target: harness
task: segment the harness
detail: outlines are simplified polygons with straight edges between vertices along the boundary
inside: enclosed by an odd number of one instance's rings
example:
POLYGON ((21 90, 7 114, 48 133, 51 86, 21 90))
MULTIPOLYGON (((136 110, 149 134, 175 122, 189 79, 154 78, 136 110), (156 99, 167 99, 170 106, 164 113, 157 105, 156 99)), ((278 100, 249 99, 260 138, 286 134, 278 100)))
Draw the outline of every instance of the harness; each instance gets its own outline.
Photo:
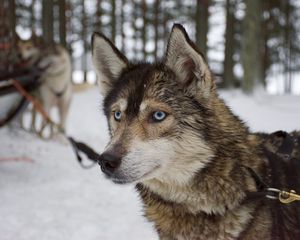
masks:
POLYGON ((278 131, 265 138, 263 153, 269 163, 263 180, 251 167, 243 166, 254 180, 257 187, 257 192, 249 192, 246 197, 245 202, 254 201, 261 201, 261 203, 269 206, 271 210, 272 221, 271 240, 300 239, 300 204, 296 201, 300 201, 300 195, 295 192, 300 192, 300 159, 297 159, 294 155, 295 144, 299 144, 299 140, 295 137, 283 131, 278 131), (273 149, 267 146, 276 146, 273 149))
MULTIPOLYGON (((300 159, 293 158, 293 152, 297 138, 283 131, 277 131, 268 136, 264 144, 263 152, 268 161, 268 166, 265 179, 264 180, 251 168, 247 166, 243 166, 248 172, 254 180, 256 184, 258 191, 256 192, 249 192, 247 195, 247 199, 253 199, 263 197, 270 199, 278 199, 282 203, 289 203, 298 200, 300 200, 300 196, 293 190, 288 191, 278 190, 281 189, 288 189, 292 186, 283 186, 282 181, 278 181, 278 180, 275 176, 279 168, 286 169, 289 165, 293 166, 298 163, 300 172, 300 159), (272 146, 276 145, 276 150, 271 151, 268 147, 269 141, 272 146)), ((291 175, 288 171, 287 176, 291 175)), ((295 185, 297 181, 300 181, 299 178, 295 183, 295 185)), ((298 189, 300 186, 297 186, 298 189)))

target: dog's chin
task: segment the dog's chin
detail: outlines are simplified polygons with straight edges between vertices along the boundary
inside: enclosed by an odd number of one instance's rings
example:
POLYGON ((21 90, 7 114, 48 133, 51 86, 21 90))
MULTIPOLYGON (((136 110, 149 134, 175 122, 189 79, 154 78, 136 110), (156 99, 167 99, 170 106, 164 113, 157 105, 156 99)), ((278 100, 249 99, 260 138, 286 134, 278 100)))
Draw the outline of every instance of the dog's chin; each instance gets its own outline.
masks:
POLYGON ((149 171, 145 173, 140 176, 135 177, 131 176, 127 176, 124 174, 119 174, 121 175, 115 174, 114 174, 110 176, 106 175, 106 177, 114 182, 114 183, 119 184, 126 184, 142 182, 156 177, 156 173, 158 169, 159 171, 160 166, 155 166, 154 168, 149 171))

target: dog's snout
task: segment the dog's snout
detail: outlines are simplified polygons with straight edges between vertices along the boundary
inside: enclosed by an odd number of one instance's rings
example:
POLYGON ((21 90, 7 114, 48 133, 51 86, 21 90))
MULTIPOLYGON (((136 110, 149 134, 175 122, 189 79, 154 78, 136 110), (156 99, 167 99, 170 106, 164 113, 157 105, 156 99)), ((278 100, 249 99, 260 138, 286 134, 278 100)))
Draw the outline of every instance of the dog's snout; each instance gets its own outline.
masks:
POLYGON ((112 174, 119 166, 121 162, 121 157, 110 153, 104 153, 100 156, 99 163, 103 172, 107 174, 112 174))

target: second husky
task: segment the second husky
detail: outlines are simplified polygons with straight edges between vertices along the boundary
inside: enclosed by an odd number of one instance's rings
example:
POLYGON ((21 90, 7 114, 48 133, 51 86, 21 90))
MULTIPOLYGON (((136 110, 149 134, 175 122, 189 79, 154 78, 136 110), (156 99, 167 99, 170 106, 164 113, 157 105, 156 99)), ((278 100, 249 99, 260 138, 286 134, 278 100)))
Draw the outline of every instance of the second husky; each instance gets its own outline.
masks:
MULTIPOLYGON (((41 66, 49 65, 41 77, 42 85, 33 93, 43 106, 45 111, 49 114, 51 109, 57 105, 60 119, 59 123, 62 130, 65 130, 67 117, 72 96, 72 89, 71 74, 72 68, 70 55, 64 47, 58 44, 53 44, 50 46, 45 46, 41 38, 34 35, 31 39, 25 40, 19 40, 18 44, 18 48, 22 58, 27 61, 29 65, 35 64, 38 62, 41 66)), ((36 112, 33 110, 32 116, 31 129, 41 134, 46 123, 45 120, 42 124, 42 129, 36 130, 36 112)))

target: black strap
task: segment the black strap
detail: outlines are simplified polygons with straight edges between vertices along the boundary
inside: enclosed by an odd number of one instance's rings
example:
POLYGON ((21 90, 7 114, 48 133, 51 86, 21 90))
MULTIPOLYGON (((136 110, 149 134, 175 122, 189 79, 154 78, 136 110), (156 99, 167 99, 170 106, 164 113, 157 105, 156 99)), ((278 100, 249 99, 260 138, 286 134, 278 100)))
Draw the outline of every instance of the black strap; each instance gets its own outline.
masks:
POLYGON ((77 159, 79 163, 83 168, 88 169, 92 167, 97 163, 98 163, 98 159, 100 158, 100 154, 97 153, 91 148, 84 143, 76 141, 71 137, 68 137, 69 140, 71 144, 76 155, 77 159), (84 153, 91 162, 92 160, 92 164, 88 165, 83 164, 83 160, 80 154, 80 152, 84 153))
POLYGON ((259 190, 267 189, 268 187, 268 185, 263 181, 253 169, 247 166, 242 166, 246 168, 252 177, 255 181, 256 185, 259 190))
POLYGON ((257 200, 265 199, 267 195, 272 196, 274 196, 274 192, 269 191, 269 187, 267 183, 264 181, 262 179, 253 169, 247 166, 242 165, 249 173, 254 180, 257 188, 257 191, 253 192, 246 192, 246 197, 243 202, 244 203, 252 201, 257 200))

